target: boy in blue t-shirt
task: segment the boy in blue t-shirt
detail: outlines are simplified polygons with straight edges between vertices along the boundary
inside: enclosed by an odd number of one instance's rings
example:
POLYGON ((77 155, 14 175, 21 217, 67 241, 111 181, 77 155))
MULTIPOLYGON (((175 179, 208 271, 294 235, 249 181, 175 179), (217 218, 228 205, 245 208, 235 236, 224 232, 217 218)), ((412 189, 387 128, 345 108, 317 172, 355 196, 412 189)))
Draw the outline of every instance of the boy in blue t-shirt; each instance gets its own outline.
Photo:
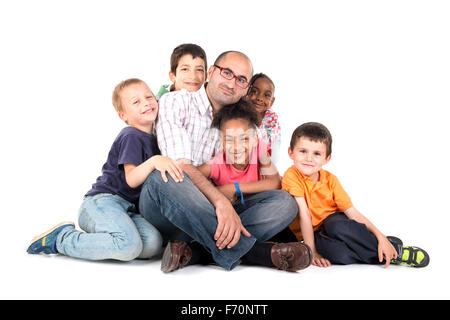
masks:
POLYGON ((182 169, 171 159, 160 155, 153 129, 158 110, 158 104, 153 94, 149 88, 141 79, 128 79, 118 84, 114 90, 112 100, 119 117, 128 124, 119 134, 113 143, 106 162, 102 169, 102 174, 93 185, 91 190, 87 192, 79 211, 79 225, 84 232, 76 230, 73 222, 64 222, 59 224, 42 234, 34 238, 26 251, 31 254, 60 254, 83 259, 94 260, 113 259, 127 261, 137 258, 147 259, 160 253, 162 248, 162 239, 159 231, 140 215, 137 210, 137 206, 142 184, 151 172, 156 169, 160 171, 164 181, 167 181, 166 172, 170 174, 175 181, 182 181, 183 177, 182 169))

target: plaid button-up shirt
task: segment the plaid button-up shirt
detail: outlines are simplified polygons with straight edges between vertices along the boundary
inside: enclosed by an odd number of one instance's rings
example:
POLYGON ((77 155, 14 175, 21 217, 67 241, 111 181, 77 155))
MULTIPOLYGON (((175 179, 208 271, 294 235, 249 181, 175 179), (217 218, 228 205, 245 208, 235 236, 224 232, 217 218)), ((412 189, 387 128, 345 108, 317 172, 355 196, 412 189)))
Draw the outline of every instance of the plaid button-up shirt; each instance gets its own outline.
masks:
POLYGON ((189 92, 183 89, 179 91, 171 92, 163 95, 159 101, 159 112, 158 119, 156 123, 156 131, 157 139, 161 154, 176 160, 184 158, 190 160, 194 166, 200 165, 210 160, 214 156, 216 147, 219 141, 219 130, 211 128, 213 116, 213 110, 206 93, 205 87, 203 87, 196 92, 189 92))

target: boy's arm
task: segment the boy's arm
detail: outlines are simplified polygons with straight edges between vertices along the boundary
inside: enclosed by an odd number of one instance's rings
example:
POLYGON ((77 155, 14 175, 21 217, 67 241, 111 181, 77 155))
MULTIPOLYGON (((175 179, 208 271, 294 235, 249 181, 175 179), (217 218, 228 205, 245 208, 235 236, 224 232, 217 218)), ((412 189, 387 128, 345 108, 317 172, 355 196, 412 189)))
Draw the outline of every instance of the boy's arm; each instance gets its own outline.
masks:
POLYGON ((367 228, 370 232, 374 234, 378 241, 378 251, 379 261, 382 262, 383 258, 386 260, 385 267, 389 266, 391 260, 397 257, 397 252, 393 246, 382 232, 376 228, 374 224, 367 218, 363 215, 354 207, 350 207, 350 208, 344 211, 345 215, 350 219, 352 219, 360 223, 365 224, 367 228))
POLYGON ((314 240, 314 234, 311 220, 311 216, 304 197, 295 197, 298 206, 299 212, 299 218, 301 231, 303 238, 304 242, 310 247, 313 253, 316 252, 314 240))
POLYGON ((131 188, 135 188, 139 186, 146 180, 148 176, 152 171, 156 169, 160 171, 163 181, 167 182, 168 180, 165 173, 168 172, 177 183, 183 180, 183 173, 180 166, 174 161, 170 158, 158 155, 155 155, 150 158, 144 162, 137 166, 133 164, 129 163, 125 163, 124 166, 125 178, 127 183, 131 188))
POLYGON ((350 219, 352 219, 360 223, 361 223, 365 224, 369 231, 373 233, 376 237, 378 240, 380 237, 384 237, 384 235, 363 215, 354 207, 350 207, 350 208, 344 211, 345 215, 350 219))
POLYGON ((299 216, 301 232, 304 240, 304 243, 308 245, 311 249, 313 256, 313 265, 321 267, 327 267, 331 265, 330 261, 322 257, 317 251, 315 245, 313 226, 312 227, 311 216, 307 204, 304 197, 295 197, 299 210, 299 216))

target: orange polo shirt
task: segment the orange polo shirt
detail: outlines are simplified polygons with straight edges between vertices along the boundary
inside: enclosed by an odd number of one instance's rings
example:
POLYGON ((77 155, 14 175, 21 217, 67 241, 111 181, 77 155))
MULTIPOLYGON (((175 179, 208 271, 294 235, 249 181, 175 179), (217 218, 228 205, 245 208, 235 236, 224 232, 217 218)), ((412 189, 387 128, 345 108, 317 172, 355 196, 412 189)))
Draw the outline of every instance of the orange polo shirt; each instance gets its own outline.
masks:
MULTIPOLYGON (((304 175, 293 165, 284 173, 282 181, 282 189, 288 192, 295 197, 304 197, 308 207, 311 217, 314 232, 319 229, 323 220, 331 214, 344 211, 353 206, 350 198, 344 190, 336 176, 325 170, 321 169, 319 181, 314 185, 312 179, 304 175)), ((295 234, 298 240, 302 240, 299 219, 298 215, 290 226, 291 231, 295 234)))

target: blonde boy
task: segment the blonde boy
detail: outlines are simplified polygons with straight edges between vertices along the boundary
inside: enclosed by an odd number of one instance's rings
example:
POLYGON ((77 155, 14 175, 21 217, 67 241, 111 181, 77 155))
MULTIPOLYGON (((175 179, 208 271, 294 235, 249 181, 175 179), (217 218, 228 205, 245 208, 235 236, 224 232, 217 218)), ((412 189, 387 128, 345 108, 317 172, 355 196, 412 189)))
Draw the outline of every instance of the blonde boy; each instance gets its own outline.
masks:
POLYGON ((168 181, 165 172, 170 174, 177 182, 183 179, 183 173, 176 163, 169 158, 160 155, 153 129, 158 110, 158 104, 153 94, 147 85, 140 79, 128 79, 118 84, 114 90, 112 100, 118 115, 128 126, 123 128, 113 143, 106 162, 103 166, 101 175, 86 194, 79 212, 79 225, 84 232, 76 230, 73 222, 64 222, 59 224, 33 239, 27 250, 29 254, 62 254, 81 259, 96 260, 111 259, 127 261, 137 258, 147 259, 154 256, 160 252, 162 247, 162 239, 158 230, 142 217, 136 209, 141 189, 141 185, 152 171, 156 169, 160 171, 164 181, 168 181))

